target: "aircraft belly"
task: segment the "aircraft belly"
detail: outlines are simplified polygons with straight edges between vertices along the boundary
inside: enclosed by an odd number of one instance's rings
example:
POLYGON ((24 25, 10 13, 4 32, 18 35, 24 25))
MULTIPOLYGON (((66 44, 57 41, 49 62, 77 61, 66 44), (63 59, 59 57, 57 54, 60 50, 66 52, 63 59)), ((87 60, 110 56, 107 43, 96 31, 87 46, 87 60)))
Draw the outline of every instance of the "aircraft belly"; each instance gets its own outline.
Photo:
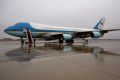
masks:
POLYGON ((32 32, 32 36, 38 38, 43 38, 46 33, 42 32, 32 32))

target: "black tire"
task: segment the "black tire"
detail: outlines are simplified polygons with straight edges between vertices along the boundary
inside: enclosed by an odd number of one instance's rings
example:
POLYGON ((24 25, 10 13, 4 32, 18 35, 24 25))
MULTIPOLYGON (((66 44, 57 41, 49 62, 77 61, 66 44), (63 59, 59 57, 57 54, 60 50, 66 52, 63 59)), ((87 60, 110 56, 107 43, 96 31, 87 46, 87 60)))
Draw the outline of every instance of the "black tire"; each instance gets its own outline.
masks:
POLYGON ((71 43, 74 43, 74 40, 71 40, 71 43))
POLYGON ((66 43, 74 43, 74 40, 66 40, 66 43))
POLYGON ((59 40, 59 43, 62 44, 63 42, 63 40, 59 40))
POLYGON ((59 43, 62 44, 64 40, 63 41, 63 36, 61 35, 60 34, 59 43))

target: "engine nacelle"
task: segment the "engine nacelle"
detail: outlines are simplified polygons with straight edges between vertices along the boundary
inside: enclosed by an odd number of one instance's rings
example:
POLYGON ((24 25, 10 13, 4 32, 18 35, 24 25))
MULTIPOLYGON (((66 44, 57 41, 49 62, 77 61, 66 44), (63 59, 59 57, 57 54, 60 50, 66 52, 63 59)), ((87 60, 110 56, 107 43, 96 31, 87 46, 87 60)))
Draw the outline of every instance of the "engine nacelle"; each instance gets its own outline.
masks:
POLYGON ((73 38, 71 34, 63 34, 63 39, 66 40, 72 40, 73 38))
POLYGON ((103 36, 100 32, 92 32, 91 35, 92 38, 99 38, 103 36))

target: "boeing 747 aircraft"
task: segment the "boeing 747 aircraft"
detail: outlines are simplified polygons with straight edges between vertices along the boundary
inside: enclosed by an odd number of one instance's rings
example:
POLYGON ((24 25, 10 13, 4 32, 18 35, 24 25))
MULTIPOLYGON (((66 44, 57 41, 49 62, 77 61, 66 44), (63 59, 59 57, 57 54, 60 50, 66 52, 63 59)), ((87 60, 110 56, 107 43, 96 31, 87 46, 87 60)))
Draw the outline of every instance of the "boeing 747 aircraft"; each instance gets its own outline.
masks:
POLYGON ((95 38, 99 38, 101 37, 106 33, 110 31, 115 31, 120 30, 120 29, 105 29, 101 28, 104 26, 105 19, 103 18, 95 25, 96 26, 92 28, 94 29, 77 28, 67 27, 55 26, 51 26, 43 24, 30 23, 22 22, 16 24, 12 26, 10 26, 4 30, 5 33, 18 37, 22 38, 21 39, 22 44, 24 42, 23 38, 27 38, 28 42, 29 43, 33 43, 33 40, 35 44, 35 38, 44 38, 46 40, 57 40, 60 42, 58 43, 63 43, 63 41, 66 41, 66 43, 70 43, 69 42, 73 43, 75 38, 83 38, 83 39, 88 37, 95 38))

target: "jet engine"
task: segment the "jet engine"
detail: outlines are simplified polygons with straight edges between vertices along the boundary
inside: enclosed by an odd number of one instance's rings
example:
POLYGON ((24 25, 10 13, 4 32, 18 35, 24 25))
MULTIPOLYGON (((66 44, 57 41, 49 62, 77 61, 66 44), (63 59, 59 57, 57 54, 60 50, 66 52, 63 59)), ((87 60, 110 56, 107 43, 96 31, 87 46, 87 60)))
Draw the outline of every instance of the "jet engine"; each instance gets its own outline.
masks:
POLYGON ((63 39, 66 40, 72 40, 73 38, 71 34, 63 34, 63 39))
POLYGON ((100 32, 92 32, 91 35, 92 38, 99 38, 103 36, 100 32))

